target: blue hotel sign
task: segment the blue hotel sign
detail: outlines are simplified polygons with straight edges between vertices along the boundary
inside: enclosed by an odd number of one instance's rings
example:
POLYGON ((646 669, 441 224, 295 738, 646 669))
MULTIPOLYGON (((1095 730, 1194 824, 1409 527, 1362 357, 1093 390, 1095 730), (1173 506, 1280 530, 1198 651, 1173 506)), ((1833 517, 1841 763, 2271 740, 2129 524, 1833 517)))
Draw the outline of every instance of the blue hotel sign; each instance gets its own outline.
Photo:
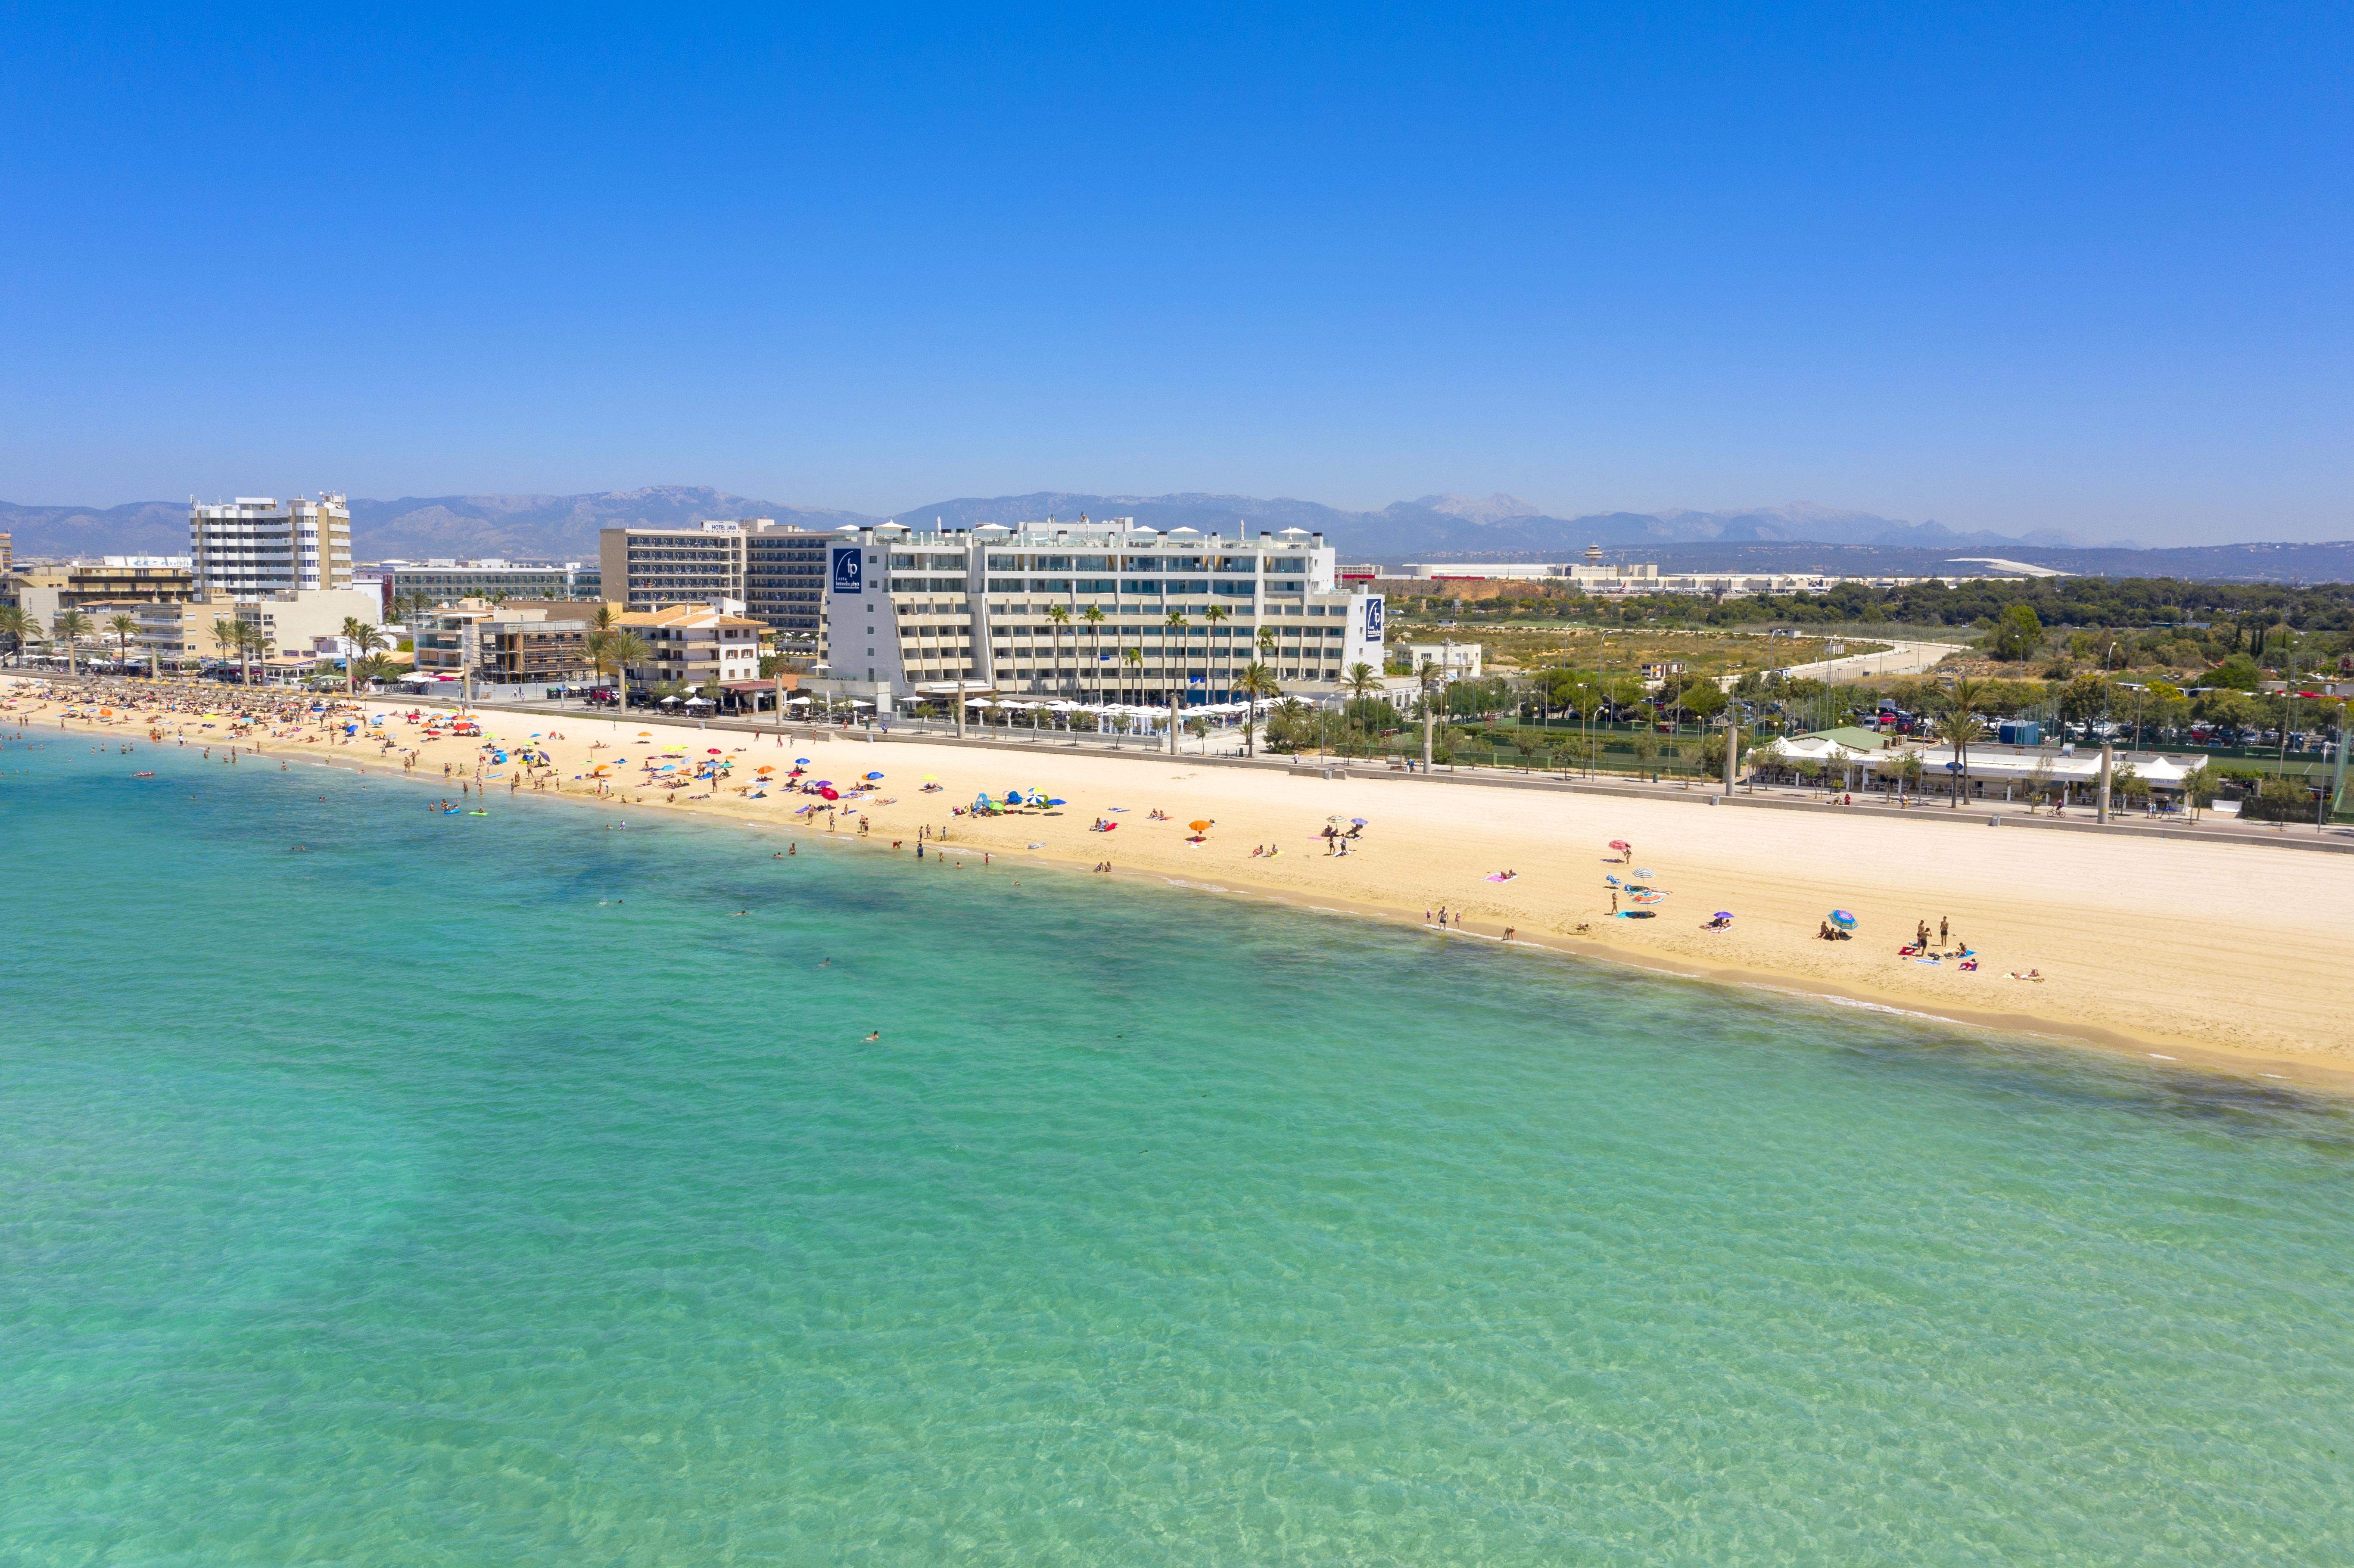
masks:
POLYGON ((1379 595, 1365 596, 1363 602, 1363 637, 1366 643, 1381 643, 1384 639, 1384 599, 1379 595))
POLYGON ((838 595, 855 595, 863 592, 863 552, 858 546, 837 546, 832 552, 832 591, 838 595))

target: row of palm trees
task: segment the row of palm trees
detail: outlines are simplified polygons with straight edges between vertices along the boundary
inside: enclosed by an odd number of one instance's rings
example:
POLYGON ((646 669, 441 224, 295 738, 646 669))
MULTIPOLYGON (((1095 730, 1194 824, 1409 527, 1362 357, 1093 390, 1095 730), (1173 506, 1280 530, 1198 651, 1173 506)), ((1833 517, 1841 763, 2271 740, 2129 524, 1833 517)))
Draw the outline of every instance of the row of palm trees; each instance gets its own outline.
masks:
MULTIPOLYGON (((1256 704, 1281 695, 1281 689, 1271 664, 1278 640, 1274 629, 1262 627, 1255 636, 1257 656, 1237 671, 1233 641, 1225 643, 1225 689, 1255 705, 1246 718, 1246 746, 1255 752, 1256 704)), ((1090 605, 1076 612, 1076 619, 1086 624, 1098 673, 1106 662, 1102 648, 1102 628, 1108 617, 1099 606, 1090 605)), ((1380 673, 1367 663, 1353 665, 1343 683, 1354 697, 1363 698, 1381 688, 1380 673)), ((1076 617, 1068 606, 1054 605, 1044 612, 1053 628, 1052 655, 1059 673, 1062 662, 1062 637, 1076 617)), ((1146 657, 1141 647, 1118 648, 1114 656, 1132 677, 1139 673, 1146 657)), ((1164 699, 1174 718, 1178 711, 1176 670, 1164 652, 1164 699)), ((1184 611, 1172 609, 1163 617, 1164 630, 1181 637, 1193 624, 1184 611)), ((1233 611, 1214 604, 1203 612, 1204 621, 1214 627, 1233 618, 1233 611)), ((1103 682, 1096 680, 1094 699, 1103 700, 1103 682)))
MULTIPOLYGON (((75 656, 78 643, 100 630, 90 615, 79 609, 61 609, 45 630, 37 616, 18 606, 0 606, 0 637, 8 638, 16 662, 21 666, 25 652, 34 643, 63 644, 70 673, 75 673, 75 656)), ((127 662, 130 638, 140 630, 136 619, 126 613, 117 613, 106 621, 103 630, 118 639, 121 657, 127 662)))

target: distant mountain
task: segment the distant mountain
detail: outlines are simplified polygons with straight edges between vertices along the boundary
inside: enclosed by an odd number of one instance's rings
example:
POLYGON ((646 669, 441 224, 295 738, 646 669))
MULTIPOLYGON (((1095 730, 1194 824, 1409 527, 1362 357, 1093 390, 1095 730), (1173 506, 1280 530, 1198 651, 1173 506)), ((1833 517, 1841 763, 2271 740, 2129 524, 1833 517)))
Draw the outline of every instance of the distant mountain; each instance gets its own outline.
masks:
POLYGON ((186 503, 162 502, 133 503, 105 509, 78 507, 23 505, 0 502, 0 532, 11 533, 13 552, 17 557, 119 555, 187 555, 190 548, 186 503))
POLYGON ((825 529, 879 521, 861 514, 748 499, 705 486, 653 486, 631 491, 562 495, 482 494, 351 501, 355 556, 363 558, 496 556, 517 559, 596 559, 600 528, 634 525, 658 526, 758 515, 825 529))
MULTIPOLYGON (((1653 559, 1688 570, 1746 568, 1907 575, 1985 569, 1954 565, 1957 554, 1991 555, 2089 575, 2171 575, 2215 581, 2354 581, 2354 544, 2249 544, 2147 550, 2127 542, 2092 545, 2051 529, 2016 537, 1800 503, 1724 512, 1603 513, 1565 519, 1546 515, 1516 496, 1429 494, 1370 512, 1348 511, 1302 500, 1182 492, 1156 496, 1042 492, 1014 496, 956 498, 903 511, 896 519, 917 526, 1129 516, 1155 528, 1320 531, 1349 559, 1396 564, 1413 560, 1565 559, 1596 544, 1620 559, 1653 559)), ((521 559, 593 559, 600 527, 672 524, 760 514, 824 530, 884 521, 863 514, 748 498, 704 486, 653 486, 631 491, 558 495, 477 494, 351 501, 358 558, 499 556, 521 559)), ((186 553, 186 504, 150 501, 103 509, 0 503, 0 530, 13 533, 17 556, 186 553)))
POLYGON ((1676 544, 1808 542, 1918 548, 2046 546, 2136 548, 2129 541, 2096 546, 2049 530, 2019 538, 1982 530, 1960 534, 1933 521, 1918 524, 1799 503, 1721 514, 1679 509, 1660 514, 1607 513, 1564 519, 1545 515, 1515 496, 1431 494, 1372 512, 1350 512, 1303 501, 1195 493, 1153 496, 1037 493, 1013 497, 963 498, 913 509, 902 521, 938 519, 960 526, 1056 517, 1130 515, 1151 527, 1304 527, 1322 532, 1348 556, 1388 563, 1422 559, 1559 559, 1594 545, 1616 548, 1676 544))

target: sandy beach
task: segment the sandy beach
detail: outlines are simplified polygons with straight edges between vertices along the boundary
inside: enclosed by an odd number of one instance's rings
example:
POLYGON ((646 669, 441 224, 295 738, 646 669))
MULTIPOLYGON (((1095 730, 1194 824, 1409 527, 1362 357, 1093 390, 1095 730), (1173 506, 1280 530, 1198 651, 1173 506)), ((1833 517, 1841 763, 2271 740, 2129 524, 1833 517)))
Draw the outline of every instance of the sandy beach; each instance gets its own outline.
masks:
MULTIPOLYGON (((1310 906, 1430 927, 1442 907, 1463 923, 1444 940, 1503 938, 1686 974, 1887 1006, 2070 1040, 2138 1057, 2354 1089, 2354 1030, 2343 1004, 2354 919, 2354 867, 2340 856, 2268 847, 1985 827, 1982 813, 1936 823, 1876 812, 1814 813, 1706 806, 1700 797, 1638 799, 1513 789, 1382 774, 1327 779, 1167 758, 1020 746, 864 740, 843 732, 798 742, 660 722, 484 712, 483 731, 515 742, 536 731, 554 763, 532 789, 511 766, 486 783, 491 811, 555 806, 555 796, 618 821, 685 810, 738 820, 794 837, 826 833, 826 817, 793 814, 815 798, 771 787, 763 800, 743 793, 764 765, 783 775, 800 756, 840 788, 873 770, 885 775, 872 797, 833 813, 831 832, 915 863, 917 842, 945 843, 923 874, 993 870, 1032 859, 1310 906), (684 744, 697 758, 715 747, 734 768, 718 789, 598 788, 585 777, 600 761, 632 781, 646 749, 684 744), (1898 956, 1922 920, 1978 953, 1975 971, 1898 956), (1638 868, 1669 895, 1642 920, 1613 918, 1611 877, 1638 868), (1041 789, 1066 802, 1055 810, 981 818, 954 810, 1010 789, 1041 789), (1817 934, 1833 907, 1855 914, 1855 939, 1826 943, 1817 934), (1328 854, 1323 829, 1366 821, 1343 856, 1328 854), (1734 913, 1729 929, 1705 928, 1718 910, 1734 913), (1631 864, 1606 846, 1631 843, 1631 864)), ((420 783, 473 777, 478 742, 449 736, 430 741, 398 716, 385 726, 396 746, 254 734, 261 756, 394 772, 413 747, 420 783)), ((12 683, 5 724, 57 731, 64 705, 12 683)), ((164 745, 226 746, 226 723, 164 715, 164 745)), ((122 712, 75 724, 145 747, 150 716, 122 712)), ((398 715, 408 705, 370 698, 366 711, 398 715)))

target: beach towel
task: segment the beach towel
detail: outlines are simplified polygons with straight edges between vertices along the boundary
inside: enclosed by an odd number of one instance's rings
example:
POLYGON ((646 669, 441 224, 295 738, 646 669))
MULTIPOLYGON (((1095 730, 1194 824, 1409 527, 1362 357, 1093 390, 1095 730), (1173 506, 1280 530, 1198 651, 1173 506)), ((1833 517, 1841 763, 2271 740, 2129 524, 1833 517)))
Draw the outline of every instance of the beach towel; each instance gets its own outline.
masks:
POLYGON ((1493 883, 1508 882, 1516 879, 1517 874, 1509 872, 1486 874, 1483 880, 1493 883))

